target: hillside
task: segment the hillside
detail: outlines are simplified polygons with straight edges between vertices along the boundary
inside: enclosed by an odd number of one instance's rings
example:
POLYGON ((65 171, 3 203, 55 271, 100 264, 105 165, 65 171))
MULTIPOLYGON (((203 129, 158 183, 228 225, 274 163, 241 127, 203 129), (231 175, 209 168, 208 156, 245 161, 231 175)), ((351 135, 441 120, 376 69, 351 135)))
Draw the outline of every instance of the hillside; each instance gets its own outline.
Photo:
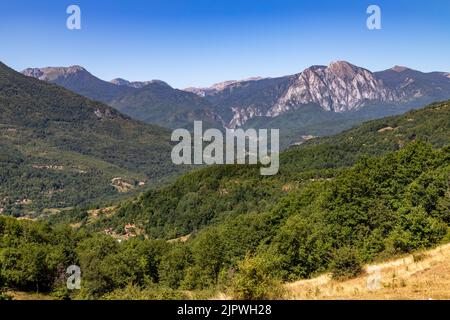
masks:
POLYGON ((123 231, 123 226, 129 223, 135 223, 151 237, 175 238, 189 234, 210 225, 219 223, 230 216, 234 217, 243 214, 270 210, 283 196, 302 187, 312 181, 319 181, 334 178, 342 169, 352 165, 365 156, 378 156, 399 150, 413 141, 421 140, 437 148, 450 145, 450 102, 434 104, 423 109, 409 112, 403 115, 371 121, 332 137, 314 139, 283 152, 280 157, 280 173, 273 177, 261 177, 257 166, 215 166, 199 170, 185 175, 171 185, 158 190, 153 190, 132 202, 121 206, 116 215, 101 219, 89 227, 98 230, 110 227, 119 232, 123 231))
POLYGON ((256 117, 249 120, 244 124, 243 128, 266 129, 280 129, 280 137, 281 149, 284 150, 292 146, 301 144, 315 137, 333 136, 357 126, 366 121, 383 118, 389 116, 401 114, 415 108, 415 104, 406 104, 401 106, 384 104, 383 106, 375 105, 367 106, 359 110, 350 112, 344 112, 340 113, 325 111, 316 104, 308 104, 297 110, 287 112, 275 117, 256 117))
POLYGON ((120 95, 110 100, 102 100, 118 110, 134 118, 148 123, 170 128, 190 128, 196 120, 201 120, 205 122, 205 127, 223 128, 223 124, 221 118, 215 113, 214 108, 209 102, 194 94, 171 88, 169 85, 159 82, 154 82, 125 94, 120 95))
POLYGON ((180 169, 172 165, 170 159, 170 132, 159 127, 146 125, 136 121, 101 103, 90 100, 57 86, 22 75, 0 63, 0 151, 0 211, 5 214, 23 215, 28 214, 36 214, 42 209, 63 208, 103 201, 134 192, 155 184, 159 179, 175 173, 180 169))

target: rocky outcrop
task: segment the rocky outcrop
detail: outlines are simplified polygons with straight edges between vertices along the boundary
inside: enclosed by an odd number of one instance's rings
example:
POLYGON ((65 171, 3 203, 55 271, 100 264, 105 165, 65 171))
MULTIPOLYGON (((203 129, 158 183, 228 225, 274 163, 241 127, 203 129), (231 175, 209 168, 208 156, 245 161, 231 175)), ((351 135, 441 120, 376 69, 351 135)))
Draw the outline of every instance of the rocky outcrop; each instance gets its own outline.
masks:
POLYGON ((170 86, 165 82, 160 80, 142 81, 135 81, 131 82, 127 80, 121 78, 117 78, 110 81, 113 85, 114 84, 118 86, 124 86, 139 89, 152 84, 157 84, 161 85, 170 86))
POLYGON ((266 115, 273 117, 296 108, 300 105, 311 103, 319 104, 326 111, 342 112, 355 110, 365 105, 368 101, 391 102, 396 102, 402 100, 394 91, 389 89, 368 70, 354 66, 347 62, 340 61, 331 63, 328 67, 324 66, 314 66, 307 69, 300 73, 297 78, 274 106, 270 109, 266 115))
POLYGON ((82 72, 87 72, 83 67, 79 66, 72 66, 70 67, 58 67, 36 68, 31 68, 25 69, 22 73, 27 76, 33 77, 43 81, 47 81, 51 82, 61 77, 64 77, 82 72))

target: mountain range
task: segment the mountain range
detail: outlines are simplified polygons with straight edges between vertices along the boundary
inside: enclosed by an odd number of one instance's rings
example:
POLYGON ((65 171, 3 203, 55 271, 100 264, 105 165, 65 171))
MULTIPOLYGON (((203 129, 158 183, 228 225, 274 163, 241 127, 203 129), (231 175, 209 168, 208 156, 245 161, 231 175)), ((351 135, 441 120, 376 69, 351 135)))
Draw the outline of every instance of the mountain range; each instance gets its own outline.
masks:
MULTIPOLYGON (((398 67, 375 73, 344 61, 332 62, 329 66, 313 66, 298 74, 283 77, 229 82, 204 89, 187 89, 204 97, 218 108, 221 115, 229 127, 252 126, 247 123, 251 120, 264 123, 278 121, 278 117, 285 115, 289 117, 301 117, 305 106, 316 105, 317 109, 329 112, 327 121, 331 121, 335 118, 339 118, 338 114, 346 114, 351 118, 355 118, 355 112, 360 112, 356 117, 362 116, 372 118, 401 113, 409 109, 421 106, 425 104, 450 98, 450 79, 449 74, 442 72, 424 73, 403 67, 398 67)), ((296 129, 294 125, 288 129, 296 129)))
POLYGON ((195 120, 200 119, 212 125, 222 127, 222 124, 213 112, 214 108, 208 101, 190 92, 174 89, 164 82, 157 80, 142 82, 130 82, 120 78, 107 82, 96 77, 80 66, 51 68, 35 68, 27 69, 21 72, 25 75, 62 86, 83 96, 105 103, 126 114, 138 120, 170 128, 189 126, 195 120))
POLYGON ((240 81, 228 81, 216 84, 208 88, 188 88, 184 90, 174 89, 161 80, 134 82, 118 78, 108 82, 95 77, 82 67, 76 66, 65 68, 35 68, 23 70, 23 74, 54 83, 92 99, 101 101, 134 118, 148 123, 170 128, 191 127, 194 120, 203 120, 208 127, 229 128, 247 127, 264 128, 280 128, 284 147, 303 142, 307 136, 320 136, 334 134, 367 120, 400 113, 432 102, 450 99, 450 74, 443 72, 426 73, 399 66, 379 72, 372 72, 344 61, 336 61, 327 66, 312 66, 297 74, 276 78, 251 78, 240 81))

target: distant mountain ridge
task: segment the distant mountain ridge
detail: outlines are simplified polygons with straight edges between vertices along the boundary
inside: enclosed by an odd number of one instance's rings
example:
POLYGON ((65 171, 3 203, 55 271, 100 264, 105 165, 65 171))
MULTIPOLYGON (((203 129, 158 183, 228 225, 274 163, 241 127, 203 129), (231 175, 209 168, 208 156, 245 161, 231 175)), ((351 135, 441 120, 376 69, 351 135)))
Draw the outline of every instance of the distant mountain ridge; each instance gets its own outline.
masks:
POLYGON ((184 91, 191 92, 203 97, 222 91, 227 88, 230 88, 234 86, 239 86, 240 83, 245 82, 252 81, 256 81, 264 79, 265 78, 259 77, 253 77, 242 80, 230 80, 214 84, 211 87, 201 88, 192 87, 184 89, 184 91))
POLYGON ((140 82, 132 82, 119 78, 107 82, 96 77, 83 68, 78 66, 69 67, 30 68, 21 72, 25 75, 41 80, 57 84, 86 97, 105 103, 134 118, 145 122, 170 128, 185 127, 191 125, 194 120, 201 119, 213 126, 224 126, 219 116, 213 112, 213 106, 208 102, 195 94, 175 89, 164 82, 159 80, 140 82))
POLYGON ((215 86, 200 90, 193 88, 186 89, 201 95, 214 104, 226 109, 232 115, 229 119, 229 127, 241 126, 251 119, 257 117, 276 117, 285 113, 297 110, 304 106, 312 103, 316 104, 326 111, 339 112, 344 112, 360 110, 369 105, 377 104, 381 106, 386 104, 402 106, 406 104, 418 106, 439 100, 445 100, 450 98, 450 82, 448 73, 440 72, 424 73, 407 68, 397 66, 391 69, 375 73, 344 61, 336 61, 327 66, 312 66, 297 74, 278 78, 247 81, 235 81, 219 89, 215 86))
POLYGON ((202 120, 213 126, 233 128, 244 126, 251 120, 261 118, 263 122, 294 112, 302 112, 303 108, 313 104, 330 113, 331 118, 334 113, 363 112, 368 106, 380 116, 400 113, 436 101, 450 99, 450 73, 442 72, 425 73, 400 66, 378 72, 372 72, 344 61, 336 61, 327 66, 312 66, 297 74, 276 78, 251 78, 239 81, 235 80, 222 82, 207 88, 188 88, 183 91, 174 89, 161 80, 134 82, 118 78, 108 82, 98 79, 81 67, 30 69, 24 70, 23 74, 61 85, 80 94, 104 102, 125 113, 139 120, 172 128, 189 126, 195 120, 202 120))
POLYGON ((161 85, 164 85, 169 86, 168 84, 163 81, 159 80, 143 81, 135 81, 131 82, 127 80, 121 78, 117 78, 109 81, 115 85, 131 87, 134 88, 139 89, 152 84, 157 83, 161 85))

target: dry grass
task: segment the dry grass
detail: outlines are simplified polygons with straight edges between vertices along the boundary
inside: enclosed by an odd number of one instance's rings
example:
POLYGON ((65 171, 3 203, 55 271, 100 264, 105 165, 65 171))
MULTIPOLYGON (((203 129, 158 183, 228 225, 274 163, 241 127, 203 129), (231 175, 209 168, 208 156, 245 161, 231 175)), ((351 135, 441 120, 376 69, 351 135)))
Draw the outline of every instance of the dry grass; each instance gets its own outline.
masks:
POLYGON ((45 294, 35 293, 30 293, 18 291, 9 291, 5 292, 5 295, 9 296, 14 300, 55 300, 57 299, 53 297, 45 294))
POLYGON ((288 299, 328 299, 377 300, 394 299, 409 300, 450 299, 450 243, 425 252, 413 254, 400 258, 375 265, 366 266, 364 274, 354 279, 343 281, 336 281, 331 279, 330 275, 323 275, 313 279, 300 281, 286 285, 288 299))

